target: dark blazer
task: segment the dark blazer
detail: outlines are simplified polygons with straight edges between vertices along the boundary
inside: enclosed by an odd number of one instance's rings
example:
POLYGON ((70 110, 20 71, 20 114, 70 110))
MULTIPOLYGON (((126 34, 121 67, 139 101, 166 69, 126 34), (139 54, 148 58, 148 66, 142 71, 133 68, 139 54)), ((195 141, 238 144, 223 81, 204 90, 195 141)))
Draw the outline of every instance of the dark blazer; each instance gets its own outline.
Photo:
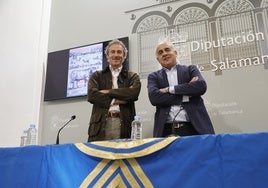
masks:
POLYGON ((175 94, 167 93, 160 92, 158 89, 168 87, 169 85, 166 72, 163 68, 159 70, 148 75, 148 93, 150 101, 153 106, 156 106, 156 110, 154 120, 154 130, 153 137, 161 137, 163 133, 164 125, 166 123, 169 113, 170 109, 172 105, 182 105, 186 111, 191 122, 199 134, 213 134, 215 133, 210 119, 201 96, 206 92, 207 86, 205 81, 197 67, 193 65, 188 66, 176 64, 178 80, 178 85, 175 86, 175 94), (189 98, 189 102, 182 103, 182 95, 192 96, 189 98), (189 83, 193 77, 198 76, 198 81, 193 82, 189 83))

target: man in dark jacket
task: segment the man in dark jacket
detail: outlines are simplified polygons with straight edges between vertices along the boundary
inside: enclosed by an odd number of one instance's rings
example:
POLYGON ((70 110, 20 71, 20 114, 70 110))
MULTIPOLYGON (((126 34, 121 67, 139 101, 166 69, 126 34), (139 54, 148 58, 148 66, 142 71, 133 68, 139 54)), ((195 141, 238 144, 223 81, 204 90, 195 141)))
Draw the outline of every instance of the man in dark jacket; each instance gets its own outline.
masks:
POLYGON ((110 42, 106 48, 105 52, 109 65, 105 70, 94 72, 88 83, 88 94, 87 101, 93 104, 93 107, 88 130, 88 141, 95 141, 116 139, 125 138, 130 138, 131 130, 131 123, 136 115, 134 102, 138 100, 139 92, 140 94, 141 84, 139 76, 135 73, 129 71, 124 68, 123 63, 127 55, 127 50, 124 44, 117 39, 110 42))
POLYGON ((187 66, 177 64, 177 51, 172 43, 166 41, 158 44, 156 50, 156 56, 158 61, 161 65, 162 69, 148 75, 148 93, 151 104, 156 107, 154 123, 154 137, 163 137, 171 135, 176 135, 183 136, 203 134, 214 134, 214 130, 210 119, 201 96, 205 93, 207 88, 206 83, 197 67, 193 65, 187 66))

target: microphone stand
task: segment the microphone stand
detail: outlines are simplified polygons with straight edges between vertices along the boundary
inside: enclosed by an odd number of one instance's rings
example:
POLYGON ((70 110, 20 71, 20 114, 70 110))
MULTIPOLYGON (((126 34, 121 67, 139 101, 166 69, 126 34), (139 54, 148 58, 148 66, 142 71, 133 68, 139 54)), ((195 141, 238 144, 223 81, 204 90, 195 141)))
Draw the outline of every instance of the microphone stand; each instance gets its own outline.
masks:
POLYGON ((56 143, 58 146, 59 142, 59 135, 62 129, 67 125, 73 120, 77 117, 74 115, 73 115, 70 120, 69 120, 59 129, 57 133, 56 143))

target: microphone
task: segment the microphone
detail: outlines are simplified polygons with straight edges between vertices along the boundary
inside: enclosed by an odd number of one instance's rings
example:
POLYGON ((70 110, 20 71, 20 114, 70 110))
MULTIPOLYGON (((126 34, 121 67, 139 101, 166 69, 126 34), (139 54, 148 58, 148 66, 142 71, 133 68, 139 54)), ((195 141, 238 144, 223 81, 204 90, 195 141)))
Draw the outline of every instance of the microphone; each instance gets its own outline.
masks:
POLYGON ((70 117, 72 118, 66 122, 58 131, 56 141, 57 146, 59 143, 59 135, 62 129, 67 125, 73 120, 77 117, 74 115, 70 117))

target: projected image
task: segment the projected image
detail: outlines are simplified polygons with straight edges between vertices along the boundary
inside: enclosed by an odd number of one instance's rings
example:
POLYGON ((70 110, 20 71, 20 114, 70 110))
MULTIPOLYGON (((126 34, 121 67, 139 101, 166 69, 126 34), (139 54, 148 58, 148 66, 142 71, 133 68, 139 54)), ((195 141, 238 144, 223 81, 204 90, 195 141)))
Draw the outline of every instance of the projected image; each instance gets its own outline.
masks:
MULTIPOLYGON (((55 100, 73 98, 82 97, 87 95, 87 84, 88 80, 95 71, 105 69, 109 64, 105 56, 104 51, 110 41, 110 40, 100 42, 71 48, 70 48, 52 52, 48 53, 47 63, 46 78, 44 98, 44 101, 51 101, 55 100)), ((123 41, 128 48, 128 37, 119 38, 119 40, 123 41)), ((127 70, 129 66, 128 55, 123 65, 127 70)))
POLYGON ((87 94, 87 84, 88 80, 94 71, 98 70, 102 70, 103 47, 103 43, 98 43, 100 44, 96 44, 83 47, 79 48, 71 49, 69 53, 68 79, 66 97, 82 96, 87 94))

